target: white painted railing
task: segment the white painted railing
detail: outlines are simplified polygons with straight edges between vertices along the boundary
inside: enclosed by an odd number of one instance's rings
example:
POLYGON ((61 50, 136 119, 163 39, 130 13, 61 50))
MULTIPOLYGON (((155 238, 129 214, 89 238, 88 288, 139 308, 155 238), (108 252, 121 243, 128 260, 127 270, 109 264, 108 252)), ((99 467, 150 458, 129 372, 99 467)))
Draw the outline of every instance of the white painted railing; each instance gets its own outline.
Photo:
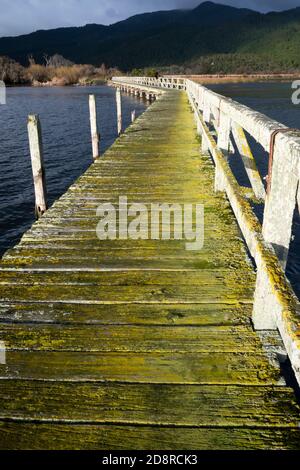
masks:
POLYGON ((155 87, 167 89, 178 89, 185 90, 186 84, 186 80, 182 78, 172 77, 161 77, 157 78, 149 77, 113 77, 112 80, 113 82, 123 84, 125 83, 129 85, 140 85, 150 87, 155 87))
MULTIPOLYGON (((268 184, 263 227, 263 233, 265 241, 272 243, 280 261, 284 268, 286 265, 291 237, 293 218, 297 196, 299 201, 300 194, 298 188, 300 173, 300 130, 288 129, 284 125, 273 120, 260 113, 253 110, 230 99, 217 94, 192 81, 187 80, 187 93, 206 124, 213 124, 217 133, 217 145, 224 153, 229 152, 232 144, 231 138, 234 139, 242 158, 256 197, 265 199, 265 190, 260 176, 256 167, 255 161, 245 135, 245 131, 259 143, 269 155, 269 174, 267 178, 268 184)), ((215 185, 219 186, 221 182, 217 180, 215 185)), ((206 144, 206 139, 204 134, 204 147, 206 144)))
POLYGON ((253 314, 254 327, 258 330, 278 329, 281 335, 298 381, 300 384, 300 304, 291 287, 284 273, 290 244, 294 211, 298 200, 299 205, 300 153, 300 133, 292 130, 288 131, 285 126, 257 112, 230 99, 217 94, 192 81, 187 80, 187 92, 194 111, 199 133, 202 137, 202 151, 211 153, 216 167, 215 187, 217 191, 225 191, 230 202, 250 252, 257 266, 257 278, 253 314), (243 195, 241 189, 231 171, 227 160, 232 144, 234 140, 240 153, 255 194, 261 198, 265 198, 265 207, 263 227, 259 223, 250 204, 243 195), (268 190, 266 194, 244 131, 250 135, 268 152, 269 158, 268 190), (212 135, 211 128, 215 128, 216 138, 212 135))
POLYGON ((226 193, 248 247, 257 267, 257 278, 254 302, 253 319, 254 327, 258 330, 279 330, 298 381, 300 384, 300 304, 285 274, 285 269, 291 240, 293 217, 296 206, 300 207, 300 131, 286 128, 283 124, 277 122, 264 115, 234 101, 211 91, 194 81, 168 77, 157 79, 138 77, 121 77, 115 82, 134 86, 150 86, 170 89, 174 88, 186 90, 195 115, 198 132, 202 138, 202 151, 211 155, 215 165, 215 190, 226 193), (228 163, 228 158, 234 147, 234 143, 239 152, 253 190, 253 195, 258 201, 265 202, 263 226, 259 222, 243 190, 237 182, 228 163), (269 171, 266 191, 247 138, 248 133, 269 155, 269 171))

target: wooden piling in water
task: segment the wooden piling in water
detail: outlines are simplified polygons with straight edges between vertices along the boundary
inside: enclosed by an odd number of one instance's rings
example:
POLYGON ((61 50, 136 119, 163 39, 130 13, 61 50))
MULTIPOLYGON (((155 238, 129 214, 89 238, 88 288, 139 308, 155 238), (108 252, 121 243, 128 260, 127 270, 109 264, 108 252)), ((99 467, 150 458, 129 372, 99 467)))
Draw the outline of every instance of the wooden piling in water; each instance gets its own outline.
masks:
POLYGON ((96 102, 95 95, 90 95, 89 98, 90 123, 91 127, 92 147, 93 159, 96 160, 99 156, 100 154, 99 149, 100 135, 98 131, 97 120, 96 102))
POLYGON ((39 218, 46 212, 47 208, 47 196, 45 174, 43 154, 42 134, 41 129, 40 121, 38 115, 29 115, 28 120, 28 132, 29 142, 33 176, 35 196, 35 209, 36 217, 39 218))
POLYGON ((121 92, 120 88, 117 88, 116 96, 117 108, 117 120, 118 130, 118 134, 119 136, 122 132, 122 107, 121 92))

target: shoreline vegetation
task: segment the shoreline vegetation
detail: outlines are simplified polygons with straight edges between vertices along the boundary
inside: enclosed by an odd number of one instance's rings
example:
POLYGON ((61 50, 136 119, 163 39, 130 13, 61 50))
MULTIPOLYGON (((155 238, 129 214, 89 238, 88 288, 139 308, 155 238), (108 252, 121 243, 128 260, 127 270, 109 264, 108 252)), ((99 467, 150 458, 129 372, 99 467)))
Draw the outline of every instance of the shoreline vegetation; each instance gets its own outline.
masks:
MULTIPOLYGON (((50 57, 44 55, 43 64, 36 63, 32 55, 28 59, 28 67, 23 66, 9 57, 0 56, 0 79, 8 86, 58 87, 63 86, 93 86, 106 84, 114 76, 145 76, 149 77, 175 75, 179 77, 190 78, 203 84, 232 83, 269 81, 291 81, 300 78, 300 71, 294 70, 288 70, 267 66, 265 70, 257 65, 257 71, 250 61, 247 66, 237 66, 241 60, 234 61, 232 57, 228 57, 227 70, 224 66, 226 62, 223 56, 223 66, 219 68, 214 67, 204 70, 199 66, 174 66, 158 68, 153 67, 140 69, 136 68, 129 72, 123 72, 115 67, 108 68, 104 63, 98 67, 88 64, 76 64, 58 54, 50 57)), ((245 56, 242 61, 245 65, 245 56)), ((215 57, 212 65, 215 65, 215 57)), ((207 57, 202 60, 208 61, 207 57)))
POLYGON ((121 72, 116 68, 108 68, 103 64, 98 67, 88 64, 77 64, 73 63, 59 54, 55 54, 52 58, 45 55, 43 64, 36 63, 33 57, 28 58, 28 65, 26 68, 14 60, 4 56, 0 56, 0 79, 8 86, 20 86, 47 87, 80 85, 84 86, 102 84, 106 83, 110 77, 121 75, 121 72))

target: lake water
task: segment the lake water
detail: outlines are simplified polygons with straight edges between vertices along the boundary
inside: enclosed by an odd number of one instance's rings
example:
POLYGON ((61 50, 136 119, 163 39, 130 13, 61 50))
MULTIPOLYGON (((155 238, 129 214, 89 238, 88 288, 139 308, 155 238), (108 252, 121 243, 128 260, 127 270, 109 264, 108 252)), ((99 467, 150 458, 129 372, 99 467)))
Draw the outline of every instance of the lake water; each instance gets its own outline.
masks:
MULTIPOLYGON (((117 137, 117 125, 115 89, 105 86, 92 87, 30 88, 29 87, 11 88, 7 90, 7 106, 0 106, 0 120, 1 124, 0 141, 0 255, 11 246, 15 245, 25 231, 31 226, 35 219, 34 212, 34 196, 30 158, 27 133, 27 114, 39 114, 41 119, 48 194, 48 200, 50 205, 65 192, 70 185, 91 165, 92 157, 89 116, 88 94, 95 94, 97 101, 98 120, 101 137, 101 152, 105 151, 114 141, 117 137)), ((126 128, 130 123, 132 109, 136 110, 138 116, 145 110, 146 106, 141 100, 128 96, 123 96, 123 124, 126 128)))
MULTIPOLYGON (((50 205, 87 169, 91 162, 91 144, 89 123, 88 94, 93 93, 97 95, 98 118, 101 135, 101 152, 107 149, 117 138, 115 94, 115 90, 105 86, 90 88, 73 87, 59 88, 16 88, 8 89, 7 106, 0 106, 1 131, 0 136, 0 256, 7 249, 16 244, 22 235, 34 221, 34 197, 27 134, 27 114, 39 114, 42 122, 48 197, 50 205)), ((281 122, 290 127, 300 127, 300 106, 293 105, 291 101, 291 83, 252 83, 250 84, 231 84, 210 86, 217 92, 228 96, 281 122)), ((293 231, 295 238, 292 243, 287 272, 296 292, 300 297, 300 219, 296 214, 293 231)), ((131 111, 135 108, 138 116, 145 110, 146 104, 132 97, 123 96, 124 127, 129 126, 131 111)), ((252 142, 262 176, 267 174, 268 157, 259 147, 252 142)), ((232 159, 232 166, 238 180, 243 184, 248 183, 245 173, 232 159)), ((262 210, 258 215, 262 218, 262 210)))
MULTIPOLYGON (((227 96, 260 112, 292 128, 300 128, 300 105, 294 105, 291 99, 293 90, 290 83, 274 83, 251 83, 214 85, 209 87, 218 93, 227 96)), ((290 254, 287 269, 287 274, 299 298, 300 298, 300 221, 299 212, 296 211, 294 220, 293 233, 294 239, 291 244, 290 254)), ((260 171, 263 176, 267 175, 268 161, 268 155, 257 145, 250 138, 251 145, 260 171)), ((248 186, 248 181, 245 173, 241 166, 237 165, 234 156, 231 159, 231 166, 239 182, 248 186)), ((263 208, 256 213, 262 221, 263 208)))

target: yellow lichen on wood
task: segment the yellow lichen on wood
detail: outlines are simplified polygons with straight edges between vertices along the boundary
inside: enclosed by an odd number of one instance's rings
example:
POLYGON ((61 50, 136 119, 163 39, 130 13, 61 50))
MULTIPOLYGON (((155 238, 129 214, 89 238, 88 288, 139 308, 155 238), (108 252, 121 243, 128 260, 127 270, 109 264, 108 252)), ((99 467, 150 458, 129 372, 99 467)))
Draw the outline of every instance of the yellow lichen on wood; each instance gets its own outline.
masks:
MULTIPOLYGON (((255 282, 255 273, 232 211, 224 194, 214 194, 214 168, 209 158, 199 153, 199 141, 186 94, 172 91, 163 94, 111 147, 25 235, 19 245, 7 253, 0 266, 0 340, 5 343, 7 363, 0 366, 0 449, 7 449, 238 449, 296 449, 299 443, 299 410, 292 390, 283 385, 279 366, 270 362, 250 322, 255 282), (205 239, 203 251, 187 252, 184 241, 175 240, 98 240, 96 234, 97 223, 96 208, 102 202, 117 202, 120 195, 127 195, 129 203, 138 202, 197 203, 205 205, 205 239)), ((241 194, 239 201, 248 211, 248 204, 241 194)), ((258 228, 250 217, 251 230, 258 228)))

